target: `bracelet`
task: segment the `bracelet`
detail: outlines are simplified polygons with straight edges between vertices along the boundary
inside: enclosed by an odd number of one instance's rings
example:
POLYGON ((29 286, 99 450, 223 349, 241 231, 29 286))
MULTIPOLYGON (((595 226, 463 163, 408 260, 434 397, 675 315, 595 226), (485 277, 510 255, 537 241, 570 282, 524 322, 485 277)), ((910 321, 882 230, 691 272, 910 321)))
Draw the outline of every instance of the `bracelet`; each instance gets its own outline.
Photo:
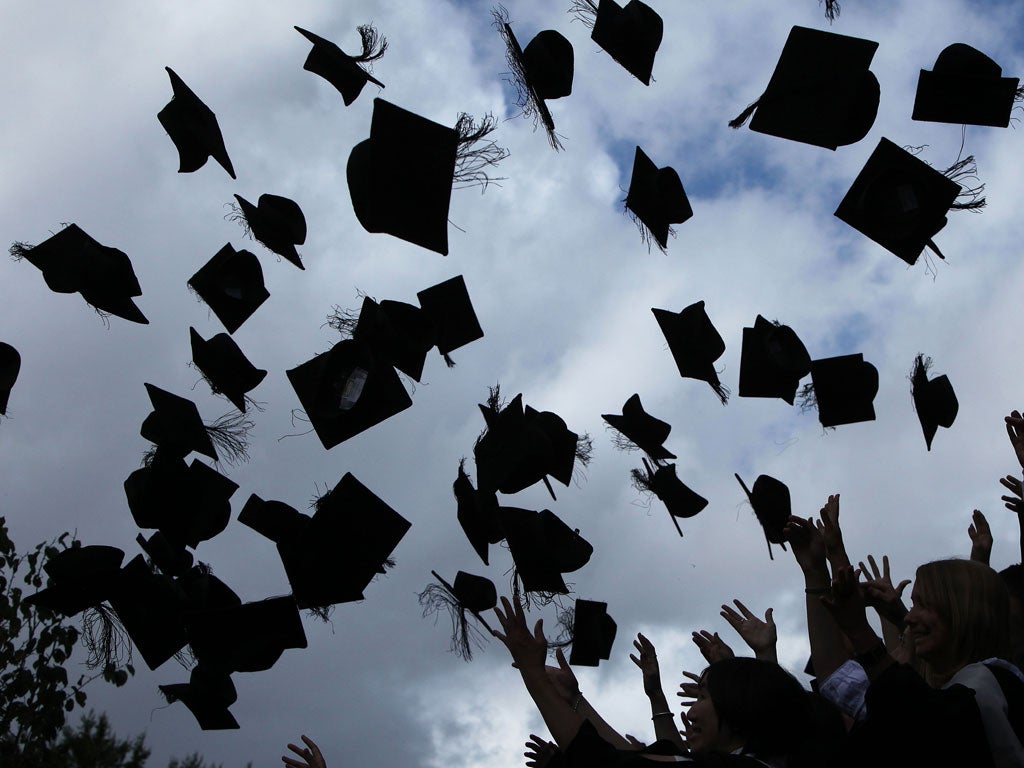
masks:
POLYGON ((655 713, 651 716, 652 721, 658 717, 664 716, 667 715, 671 716, 674 714, 670 711, 666 711, 662 712, 655 713))
POLYGON ((577 712, 580 705, 583 699, 583 695, 582 692, 577 692, 571 704, 572 711, 577 712))
POLYGON ((804 590, 807 595, 816 595, 831 594, 831 588, 829 587, 809 587, 804 590))

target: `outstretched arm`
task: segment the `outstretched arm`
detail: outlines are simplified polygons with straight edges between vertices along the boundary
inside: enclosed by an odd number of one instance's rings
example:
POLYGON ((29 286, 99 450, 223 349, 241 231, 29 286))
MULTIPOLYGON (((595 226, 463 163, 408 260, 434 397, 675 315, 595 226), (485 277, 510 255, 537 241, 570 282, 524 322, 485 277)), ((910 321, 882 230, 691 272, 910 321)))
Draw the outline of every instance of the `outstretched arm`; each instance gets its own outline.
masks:
POLYGON ((970 559, 988 565, 990 564, 991 551, 993 546, 993 536, 989 525, 983 513, 975 508, 972 515, 972 522, 968 529, 968 534, 972 543, 970 559))
POLYGON ((643 678, 644 691, 649 697, 655 734, 658 739, 666 739, 673 742, 681 749, 686 749, 677 727, 674 715, 670 708, 662 687, 659 666, 655 647, 642 633, 638 633, 633 645, 637 652, 630 655, 630 659, 640 668, 643 678))
POLYGON ((777 650, 777 629, 773 619, 773 609, 769 607, 766 612, 763 622, 738 599, 734 599, 735 606, 739 609, 739 613, 729 605, 723 605, 721 614, 753 651, 756 658, 767 661, 778 663, 777 650))
POLYGON ((859 573, 864 575, 866 581, 859 585, 865 604, 875 609, 881 620, 884 641, 886 648, 892 651, 902 647, 900 638, 907 610, 900 596, 910 583, 910 579, 901 581, 898 586, 894 586, 891 579, 889 560, 885 554, 882 559, 883 565, 880 571, 873 555, 868 555, 869 570, 864 562, 859 563, 859 573))

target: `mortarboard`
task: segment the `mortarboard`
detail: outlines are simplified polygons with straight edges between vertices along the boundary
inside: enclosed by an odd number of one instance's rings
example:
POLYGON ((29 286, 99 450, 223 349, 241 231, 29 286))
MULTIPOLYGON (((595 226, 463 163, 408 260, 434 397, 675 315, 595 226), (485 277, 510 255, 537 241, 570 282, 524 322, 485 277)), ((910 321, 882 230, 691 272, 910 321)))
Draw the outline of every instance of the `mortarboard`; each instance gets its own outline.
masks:
POLYGON ((619 432, 628 442, 643 451, 654 460, 673 459, 677 457, 662 447, 671 430, 671 425, 647 413, 642 406, 639 395, 635 393, 627 399, 622 408, 622 415, 612 414, 603 414, 602 417, 607 424, 619 432))
POLYGON ((141 436, 171 454, 184 457, 193 451, 197 451, 217 461, 219 456, 196 406, 192 401, 161 389, 149 383, 144 383, 154 410, 144 419, 140 432, 141 436))
POLYGON ((10 395, 19 373, 21 364, 21 357, 17 350, 9 344, 0 341, 0 414, 6 414, 10 395))
POLYGON ((1008 127, 1020 79, 1002 77, 1002 69, 997 63, 980 51, 963 43, 954 43, 939 53, 932 71, 920 70, 913 112, 913 120, 998 127, 1008 127))
POLYGON ((484 336, 470 299, 466 284, 462 275, 461 274, 418 292, 417 296, 420 306, 430 319, 433 325, 438 350, 450 365, 454 365, 448 357, 449 353, 484 336))
POLYGON ((444 607, 449 612, 452 623, 451 651, 468 661, 472 659, 472 644, 475 639, 479 645, 480 632, 469 624, 465 615, 467 611, 491 634, 493 630, 483 616, 483 612, 495 608, 497 601, 497 592, 492 580, 459 570, 453 584, 449 584, 435 571, 430 571, 438 583, 429 585, 418 597, 425 617, 434 615, 444 607))
POLYGON ((743 328, 743 334, 738 393, 740 397, 757 397, 780 398, 793 405, 800 379, 810 372, 811 359, 806 349, 792 328, 776 322, 771 322, 758 315, 752 328, 743 328))
POLYGON ((436 335, 433 322, 427 313, 420 307, 402 302, 385 300, 378 303, 366 295, 351 337, 357 341, 368 345, 380 362, 389 364, 416 381, 420 381, 427 354, 435 344, 436 335))
POLYGON ((236 729, 240 726, 227 708, 237 700, 236 689, 228 673, 212 670, 207 665, 199 664, 192 669, 189 683, 160 685, 159 689, 170 703, 181 701, 193 714, 202 730, 215 730, 236 729))
POLYGON ((484 493, 475 489, 464 469, 464 460, 459 465, 458 475, 453 485, 453 492, 457 502, 457 518, 468 540, 485 565, 489 564, 488 557, 488 545, 499 543, 504 537, 497 517, 498 505, 495 493, 484 493))
POLYGON ((306 221, 299 205, 291 199, 281 196, 263 193, 255 206, 240 195, 235 195, 242 216, 253 237, 270 250, 304 270, 303 264, 295 246, 303 244, 306 238, 306 221))
POLYGON ((121 570, 116 590, 109 600, 122 625, 150 669, 157 668, 185 647, 188 641, 181 614, 187 609, 187 596, 183 589, 168 575, 154 573, 146 563, 142 555, 137 555, 121 570))
POLYGON ((158 114, 159 120, 178 150, 180 163, 178 173, 194 172, 204 165, 211 156, 228 172, 232 179, 236 178, 215 114, 196 95, 172 69, 165 67, 172 85, 173 98, 158 114))
POLYGON ((652 236, 662 251, 666 250, 668 237, 673 231, 670 225, 683 223, 693 216, 693 212, 678 174, 672 167, 658 168, 637 145, 629 190, 624 204, 637 221, 647 242, 652 236))
POLYGON ((864 360, 862 353, 857 353, 812 361, 811 368, 812 385, 820 423, 825 427, 875 420, 873 401, 879 386, 878 372, 874 365, 864 360))
POLYGON ((110 598, 116 586, 125 552, 115 547, 102 545, 73 546, 59 552, 47 560, 43 567, 49 578, 47 587, 25 598, 25 603, 47 608, 67 617, 73 616, 87 609, 96 607, 110 598))
POLYGON ((792 513, 790 493, 788 487, 777 479, 767 475, 761 475, 756 478, 752 489, 748 489, 739 475, 735 474, 736 478, 745 492, 759 522, 763 528, 771 559, 773 559, 771 544, 780 544, 785 551, 785 538, 783 530, 792 513))
POLYGON ((607 603, 587 600, 577 598, 575 602, 572 635, 572 648, 570 654, 569 663, 573 665, 598 666, 601 659, 608 661, 617 630, 616 622, 607 614, 607 603))
POLYGON ((267 374, 266 370, 257 368, 249 361, 233 339, 226 333, 217 334, 205 341, 195 329, 190 327, 190 338, 193 363, 201 372, 215 394, 223 394, 242 412, 246 412, 246 394, 260 384, 267 374))
POLYGON ((193 555, 181 544, 173 544, 161 531, 157 530, 147 540, 141 533, 137 535, 136 541, 156 568, 165 574, 172 576, 180 576, 193 566, 193 555))
POLYGON ((371 82, 381 88, 386 87, 360 65, 374 61, 382 57, 387 47, 387 40, 378 34, 377 30, 371 25, 362 25, 358 27, 362 43, 362 52, 357 56, 351 56, 345 53, 334 43, 297 26, 293 27, 313 44, 304 64, 304 69, 325 79, 340 93, 346 106, 351 105, 361 92, 367 82, 371 82))
POLYGON ((681 376, 706 381, 712 388, 723 404, 728 402, 729 391, 719 380, 713 363, 725 352, 725 342, 708 318, 703 300, 688 306, 678 313, 656 308, 651 309, 666 339, 681 376))
POLYGON ((831 149, 855 143, 868 133, 876 118, 880 92, 878 81, 868 68, 879 43, 824 31, 795 26, 791 30, 773 74, 763 94, 729 125, 735 128, 741 127, 752 113, 751 130, 782 138, 831 149))
POLYGON ((564 594, 569 592, 561 574, 576 571, 588 562, 593 552, 593 546, 580 536, 579 532, 570 528, 550 510, 543 510, 539 512, 511 507, 500 507, 498 511, 499 520, 519 577, 525 591, 564 594))
POLYGON ((679 535, 684 536, 676 518, 687 518, 695 516, 707 506, 708 501, 684 484, 678 477, 675 464, 660 464, 656 461, 653 466, 643 458, 644 469, 633 470, 634 480, 639 489, 652 492, 666 507, 679 535))
POLYGON ((576 0, 574 4, 577 16, 587 22, 593 17, 591 38, 616 61, 645 85, 650 84, 654 60, 663 37, 663 22, 659 14, 641 0, 629 0, 623 8, 612 0, 600 0, 596 7, 593 0, 576 0))
POLYGON ((928 372, 932 360, 920 354, 915 359, 914 366, 911 375, 913 403, 925 437, 927 447, 930 452, 931 444, 939 426, 951 428, 958 412, 958 402, 948 377, 944 375, 929 379, 928 372))
POLYGON ((238 329, 270 295, 265 286, 263 274, 258 258, 247 250, 235 250, 229 242, 221 249, 189 279, 188 284, 210 308, 231 334, 238 329))
POLYGON ((290 595, 230 606, 188 612, 184 617, 190 647, 199 663, 230 672, 255 672, 270 669, 285 650, 307 648, 307 642, 296 602, 290 595))

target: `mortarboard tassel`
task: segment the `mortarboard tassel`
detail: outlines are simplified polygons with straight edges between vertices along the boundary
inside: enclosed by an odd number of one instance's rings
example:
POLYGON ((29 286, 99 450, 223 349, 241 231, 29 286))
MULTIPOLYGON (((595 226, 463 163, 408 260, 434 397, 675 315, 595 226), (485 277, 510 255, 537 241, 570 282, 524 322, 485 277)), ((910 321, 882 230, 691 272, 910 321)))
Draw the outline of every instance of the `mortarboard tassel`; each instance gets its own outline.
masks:
POLYGON ((116 613, 103 602, 86 610, 83 614, 83 643, 87 650, 86 666, 91 669, 103 668, 105 670, 123 666, 126 659, 130 661, 131 655, 131 643, 116 613))
POLYGON ((581 22, 589 28, 593 28, 598 11, 598 7, 594 0, 572 0, 571 7, 568 13, 572 15, 574 19, 581 22))
MULTIPOLYGON (((469 609, 457 598, 451 585, 444 581, 433 569, 431 573, 438 583, 430 583, 418 596, 419 603, 423 608, 423 617, 434 616, 441 610, 446 610, 449 614, 452 626, 452 633, 450 651, 466 661, 472 661, 473 647, 482 648, 484 636, 480 629, 469 622, 466 613, 469 609)), ((493 630, 479 613, 470 610, 471 615, 486 629, 488 634, 493 634, 493 630)))
POLYGON ((728 126, 734 129, 737 129, 743 126, 760 104, 760 98, 749 105, 735 118, 728 123, 728 126))
POLYGON ((478 122, 470 115, 464 112, 459 114, 455 127, 458 138, 455 171, 453 177, 454 188, 463 188, 473 186, 479 186, 483 192, 491 181, 502 180, 488 176, 487 169, 495 166, 509 155, 509 151, 487 138, 497 128, 497 119, 489 112, 478 122))
POLYGON ((834 22, 836 18, 840 15, 840 4, 839 0, 819 0, 819 4, 824 3, 826 17, 830 23, 834 22))
POLYGON ((970 155, 958 161, 944 171, 943 175, 961 185, 962 191, 957 197, 957 201, 951 205, 950 210, 966 210, 977 211, 987 205, 986 199, 982 194, 985 187, 984 182, 972 187, 964 184, 960 180, 971 180, 978 181, 977 168, 974 156, 970 155))

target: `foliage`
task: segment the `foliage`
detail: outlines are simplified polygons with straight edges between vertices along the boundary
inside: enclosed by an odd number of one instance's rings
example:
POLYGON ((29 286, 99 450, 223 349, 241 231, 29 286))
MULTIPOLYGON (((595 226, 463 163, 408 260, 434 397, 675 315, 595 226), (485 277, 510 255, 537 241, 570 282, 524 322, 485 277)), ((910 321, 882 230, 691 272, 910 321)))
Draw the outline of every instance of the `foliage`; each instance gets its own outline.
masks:
POLYGON ((59 739, 38 764, 42 768, 144 768, 151 751, 144 746, 144 736, 140 734, 133 739, 122 740, 113 733, 107 716, 90 711, 84 715, 76 728, 64 727, 59 739))

